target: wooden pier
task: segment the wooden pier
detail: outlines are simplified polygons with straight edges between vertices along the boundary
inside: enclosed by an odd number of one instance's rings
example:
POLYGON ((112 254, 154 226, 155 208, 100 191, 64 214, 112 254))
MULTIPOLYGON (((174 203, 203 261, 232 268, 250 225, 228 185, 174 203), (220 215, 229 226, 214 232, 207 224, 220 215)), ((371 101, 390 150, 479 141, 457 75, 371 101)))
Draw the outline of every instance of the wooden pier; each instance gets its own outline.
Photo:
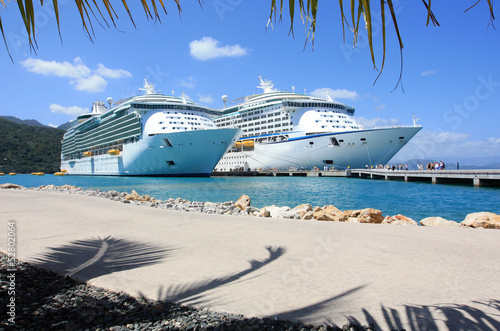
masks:
POLYGON ((412 181, 427 181, 436 184, 448 183, 471 184, 475 186, 500 186, 500 170, 419 170, 397 170, 359 169, 352 169, 350 175, 353 177, 376 179, 395 180, 412 181))
POLYGON ((284 170, 252 171, 220 172, 212 172, 211 177, 238 176, 264 176, 285 177, 289 176, 294 177, 343 177, 393 180, 410 181, 423 181, 435 184, 455 183, 462 184, 471 184, 475 186, 500 186, 500 170, 424 170, 397 170, 359 169, 348 169, 346 170, 292 170, 288 171, 284 170))

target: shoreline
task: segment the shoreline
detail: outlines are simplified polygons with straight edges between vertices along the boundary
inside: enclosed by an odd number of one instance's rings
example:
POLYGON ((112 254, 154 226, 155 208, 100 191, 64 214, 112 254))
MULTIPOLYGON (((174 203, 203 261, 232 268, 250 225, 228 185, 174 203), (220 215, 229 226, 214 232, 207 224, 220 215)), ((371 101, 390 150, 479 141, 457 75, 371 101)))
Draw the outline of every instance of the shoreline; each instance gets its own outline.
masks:
POLYGON ((470 213, 460 222, 448 220, 438 216, 428 217, 418 221, 401 214, 383 216, 383 211, 371 208, 367 208, 356 210, 346 210, 342 211, 332 205, 318 206, 313 207, 310 203, 304 203, 292 208, 285 206, 280 207, 274 205, 257 208, 251 206, 251 198, 243 194, 237 201, 213 202, 193 202, 180 198, 164 200, 158 200, 148 195, 141 196, 134 189, 132 192, 104 191, 97 189, 84 190, 80 187, 69 185, 58 186, 54 185, 46 185, 28 188, 17 184, 6 183, 0 185, 0 189, 13 189, 56 192, 100 197, 129 204, 140 205, 154 208, 211 214, 241 216, 252 216, 268 218, 297 219, 303 220, 364 223, 412 226, 443 227, 458 227, 477 228, 500 229, 500 215, 486 211, 470 213))

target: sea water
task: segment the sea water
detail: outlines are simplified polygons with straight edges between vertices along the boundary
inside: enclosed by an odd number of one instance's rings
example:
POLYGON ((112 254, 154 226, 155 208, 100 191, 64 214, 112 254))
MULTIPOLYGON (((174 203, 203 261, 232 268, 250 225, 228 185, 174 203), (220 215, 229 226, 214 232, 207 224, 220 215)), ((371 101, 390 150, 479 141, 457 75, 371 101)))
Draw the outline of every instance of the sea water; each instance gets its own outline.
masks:
POLYGON ((447 184, 433 184, 426 182, 409 182, 337 177, 217 177, 203 178, 141 177, 85 176, 60 176, 48 175, 40 176, 26 175, 6 176, 0 177, 0 183, 12 183, 28 187, 35 187, 52 184, 59 186, 67 184, 89 189, 112 190, 124 192, 135 190, 141 195, 148 195, 157 199, 180 198, 192 201, 209 201, 213 202, 236 201, 241 195, 245 194, 251 197, 251 205, 259 208, 270 205, 294 207, 303 203, 309 203, 314 206, 334 205, 341 210, 350 210, 368 208, 380 209, 384 216, 402 214, 418 221, 429 216, 439 216, 449 220, 461 222, 468 213, 486 211, 500 214, 500 188, 447 184))

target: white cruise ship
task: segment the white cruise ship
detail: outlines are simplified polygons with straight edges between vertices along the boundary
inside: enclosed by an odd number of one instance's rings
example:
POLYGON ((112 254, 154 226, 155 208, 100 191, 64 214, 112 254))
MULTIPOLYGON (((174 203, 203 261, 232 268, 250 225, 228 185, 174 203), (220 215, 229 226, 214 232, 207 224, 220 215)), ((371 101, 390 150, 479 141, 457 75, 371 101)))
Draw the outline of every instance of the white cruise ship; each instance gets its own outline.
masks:
MULTIPOLYGON (((216 166, 216 171, 254 170, 331 169, 364 168, 386 163, 422 128, 414 122, 412 126, 396 126, 370 129, 366 129, 353 117, 355 109, 342 103, 335 101, 292 92, 283 92, 275 90, 271 81, 261 79, 261 84, 257 87, 263 89, 263 93, 242 98, 243 102, 224 109, 222 115, 213 120, 219 128, 237 127, 243 129, 243 134, 236 144, 226 153, 216 166)), ((222 96, 224 104, 227 100, 227 96, 222 96)))
POLYGON ((237 128, 217 128, 210 117, 219 112, 196 104, 181 97, 170 96, 158 93, 154 90, 154 86, 146 81, 143 90, 145 94, 129 98, 118 102, 111 109, 112 99, 108 97, 109 109, 100 101, 93 104, 91 113, 78 116, 64 135, 62 143, 61 170, 67 174, 82 175, 166 176, 209 176, 224 153, 234 145, 241 134, 241 130, 237 128))

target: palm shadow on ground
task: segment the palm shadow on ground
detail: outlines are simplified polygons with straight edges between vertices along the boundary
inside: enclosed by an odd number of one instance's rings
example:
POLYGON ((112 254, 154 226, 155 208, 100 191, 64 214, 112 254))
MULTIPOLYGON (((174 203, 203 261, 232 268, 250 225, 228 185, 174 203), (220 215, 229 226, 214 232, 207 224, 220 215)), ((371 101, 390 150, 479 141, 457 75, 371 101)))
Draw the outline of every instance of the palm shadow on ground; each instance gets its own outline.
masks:
POLYGON ((35 265, 42 268, 52 270, 60 274, 84 281, 115 272, 133 269, 147 266, 158 263, 170 255, 174 249, 151 243, 148 243, 127 239, 109 236, 104 238, 96 237, 84 240, 77 240, 65 245, 58 247, 51 247, 48 252, 42 254, 31 261, 35 265))
POLYGON ((282 247, 276 247, 268 246, 264 248, 268 251, 269 256, 262 260, 253 260, 247 261, 251 264, 248 268, 236 273, 219 277, 211 280, 201 281, 183 285, 170 285, 162 296, 162 289, 160 289, 160 297, 164 298, 165 301, 171 301, 179 303, 194 305, 207 304, 203 294, 211 290, 234 282, 243 280, 244 277, 258 270, 275 261, 286 253, 286 249, 282 247))

